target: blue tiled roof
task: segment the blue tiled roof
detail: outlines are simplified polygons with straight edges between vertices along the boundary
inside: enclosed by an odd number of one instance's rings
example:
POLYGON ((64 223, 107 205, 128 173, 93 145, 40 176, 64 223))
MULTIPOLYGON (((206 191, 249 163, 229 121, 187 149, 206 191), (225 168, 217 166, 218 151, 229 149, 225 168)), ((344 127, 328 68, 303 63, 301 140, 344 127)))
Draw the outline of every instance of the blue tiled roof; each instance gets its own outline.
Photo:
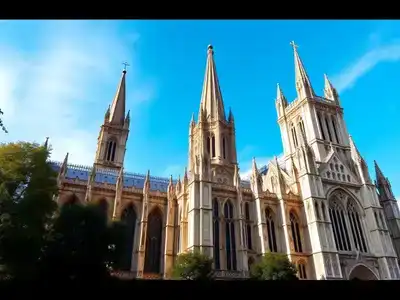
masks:
POLYGON ((266 165, 262 166, 258 171, 261 175, 265 175, 266 174, 268 170, 268 166, 266 165))
MULTIPOLYGON (((84 181, 88 181, 92 168, 93 167, 78 165, 68 164, 66 175, 66 178, 71 179, 78 179, 84 181)), ((144 185, 146 175, 142 174, 132 173, 128 172, 124 172, 124 187, 135 187, 141 189, 145 186, 144 185)), ((103 170, 99 169, 101 170, 96 170, 95 182, 100 183, 106 183, 110 184, 115 185, 118 177, 118 172, 111 170, 103 170)), ((150 176, 150 190, 158 190, 162 192, 166 192, 168 187, 169 182, 169 178, 158 177, 154 176, 150 176)), ((61 162, 51 162, 53 168, 57 173, 60 169, 62 164, 61 162)), ((245 180, 241 181, 243 187, 250 188, 250 182, 245 180)), ((173 183, 176 184, 178 180, 173 180, 173 183)))

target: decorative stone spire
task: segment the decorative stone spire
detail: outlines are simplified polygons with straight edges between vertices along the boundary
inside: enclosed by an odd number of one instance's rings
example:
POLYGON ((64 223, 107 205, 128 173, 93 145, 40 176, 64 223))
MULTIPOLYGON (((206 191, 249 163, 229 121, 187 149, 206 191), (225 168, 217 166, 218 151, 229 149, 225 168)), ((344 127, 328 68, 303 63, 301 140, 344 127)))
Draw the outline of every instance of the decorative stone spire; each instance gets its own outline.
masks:
POLYGON ((124 69, 122 73, 122 75, 116 94, 112 103, 109 115, 109 123, 122 126, 124 125, 125 115, 126 92, 126 78, 125 80, 126 74, 126 69, 124 69))
POLYGON ((281 103, 282 106, 285 107, 288 105, 288 102, 282 91, 281 87, 280 86, 278 82, 277 84, 277 94, 276 101, 281 103))
MULTIPOLYGON (((206 70, 204 79, 199 115, 203 109, 206 118, 211 118, 211 120, 225 120, 225 113, 223 101, 218 78, 217 74, 216 67, 214 60, 214 55, 213 46, 209 44, 207 52, 207 57, 206 70)), ((199 117, 199 121, 203 118, 199 117)))
POLYGON ((312 87, 311 82, 300 57, 297 50, 298 46, 296 45, 294 41, 293 40, 290 44, 292 45, 294 52, 295 74, 295 80, 296 88, 298 96, 298 99, 302 99, 315 96, 315 93, 312 87))
POLYGON ((341 104, 339 102, 339 98, 338 93, 336 89, 330 81, 327 75, 325 73, 324 75, 324 98, 334 101, 337 105, 341 104))

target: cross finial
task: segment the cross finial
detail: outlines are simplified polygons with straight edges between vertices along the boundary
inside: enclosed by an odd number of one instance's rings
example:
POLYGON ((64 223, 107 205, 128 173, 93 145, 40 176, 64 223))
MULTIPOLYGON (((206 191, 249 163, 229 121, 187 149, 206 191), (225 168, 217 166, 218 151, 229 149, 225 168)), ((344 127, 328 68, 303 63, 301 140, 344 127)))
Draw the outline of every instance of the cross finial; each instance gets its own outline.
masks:
POLYGON ((129 63, 127 63, 126 61, 122 63, 124 66, 123 72, 126 72, 127 68, 127 66, 130 66, 129 63))
POLYGON ((293 48, 295 50, 296 52, 296 50, 299 46, 293 41, 291 41, 290 44, 293 48))

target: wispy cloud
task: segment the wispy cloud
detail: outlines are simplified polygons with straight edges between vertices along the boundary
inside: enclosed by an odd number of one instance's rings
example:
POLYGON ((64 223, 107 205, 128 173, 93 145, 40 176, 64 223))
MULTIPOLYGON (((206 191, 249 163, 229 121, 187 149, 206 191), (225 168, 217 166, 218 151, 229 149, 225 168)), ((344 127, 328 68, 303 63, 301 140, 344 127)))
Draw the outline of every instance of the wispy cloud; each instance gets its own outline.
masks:
MULTIPOLYGON (((121 63, 125 58, 133 59, 129 46, 138 39, 138 34, 127 39, 120 36, 113 27, 99 22, 94 23, 82 21, 45 21, 45 28, 38 38, 38 43, 34 52, 28 52, 21 47, 0 44, 0 106, 4 112, 4 121, 10 134, 0 136, 1 141, 25 140, 43 142, 48 135, 53 148, 52 159, 61 160, 69 151, 72 163, 89 164, 93 161, 99 127, 107 104, 111 101, 119 79, 118 69, 122 68, 121 63), (103 88, 111 93, 104 95, 103 88)), ((151 98, 153 86, 142 84, 130 87, 128 93, 131 108, 133 102, 141 102, 151 98)))
POLYGON ((332 79, 338 91, 342 92, 353 87, 357 81, 357 80, 370 71, 377 65, 382 62, 394 62, 400 60, 400 41, 396 41, 390 44, 383 45, 379 43, 379 36, 374 34, 370 36, 376 46, 365 53, 354 62, 346 68, 339 74, 333 77, 332 79))

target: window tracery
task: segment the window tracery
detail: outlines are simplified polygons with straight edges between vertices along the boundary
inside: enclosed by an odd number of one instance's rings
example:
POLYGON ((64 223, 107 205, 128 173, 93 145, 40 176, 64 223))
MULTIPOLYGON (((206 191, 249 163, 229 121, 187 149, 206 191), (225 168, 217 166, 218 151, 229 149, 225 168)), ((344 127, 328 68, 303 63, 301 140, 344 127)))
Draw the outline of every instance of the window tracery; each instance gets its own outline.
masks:
POLYGON ((277 245, 275 228, 275 224, 272 212, 270 208, 266 208, 265 213, 266 222, 268 237, 268 247, 270 252, 277 252, 277 245))
POLYGON ((234 214, 233 205, 231 201, 227 200, 224 206, 224 218, 225 224, 226 254, 226 262, 227 270, 237 270, 236 253, 236 246, 235 231, 234 214))
POLYGON ((290 213, 290 218, 291 230, 294 246, 295 253, 296 252, 303 252, 301 237, 300 229, 300 225, 297 216, 292 212, 290 213))

